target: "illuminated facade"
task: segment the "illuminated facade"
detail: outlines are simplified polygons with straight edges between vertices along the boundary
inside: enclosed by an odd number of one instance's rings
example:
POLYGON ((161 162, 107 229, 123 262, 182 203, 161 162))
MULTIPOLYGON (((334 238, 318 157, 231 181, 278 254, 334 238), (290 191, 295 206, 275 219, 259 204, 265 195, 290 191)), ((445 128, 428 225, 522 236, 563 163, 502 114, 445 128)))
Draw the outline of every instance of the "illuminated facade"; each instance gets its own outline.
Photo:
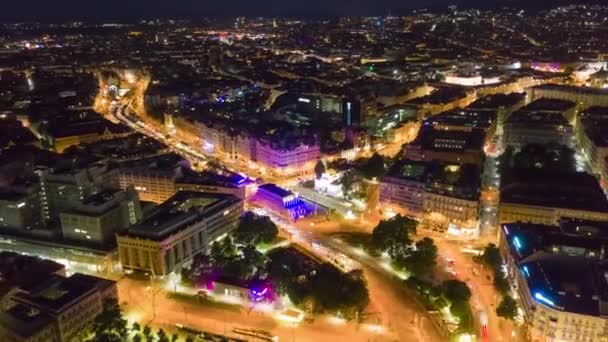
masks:
POLYGON ((526 325, 529 340, 534 342, 557 341, 584 341, 601 342, 608 341, 608 291, 608 269, 605 264, 606 256, 602 245, 608 242, 604 223, 575 221, 563 221, 559 226, 521 224, 517 223, 506 224, 499 229, 500 251, 506 266, 508 277, 519 294, 518 298, 526 325))
POLYGON ((243 213, 243 200, 230 195, 192 192, 178 192, 137 224, 131 227, 125 232, 117 234, 119 261, 124 270, 134 270, 148 272, 155 276, 164 276, 179 270, 183 264, 190 261, 194 255, 208 252, 212 242, 228 233, 237 227, 238 221, 243 213))

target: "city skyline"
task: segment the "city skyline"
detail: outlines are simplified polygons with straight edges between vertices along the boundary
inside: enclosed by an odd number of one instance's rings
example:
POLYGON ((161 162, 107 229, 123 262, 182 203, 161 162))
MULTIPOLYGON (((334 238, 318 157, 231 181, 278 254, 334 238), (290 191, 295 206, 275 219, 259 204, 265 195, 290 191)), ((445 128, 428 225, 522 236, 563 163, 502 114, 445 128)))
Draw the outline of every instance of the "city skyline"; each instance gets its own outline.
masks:
POLYGON ((203 7, 194 2, 171 3, 110 0, 92 5, 66 1, 45 6, 28 0, 10 5, 14 11, 28 7, 31 20, 20 21, 13 15, 0 29, 0 342, 117 342, 276 341, 479 342, 604 342, 608 341, 608 44, 608 4, 552 6, 555 2, 520 2, 526 9, 486 3, 484 9, 462 5, 415 11, 394 10, 395 1, 383 0, 340 3, 264 1, 246 6, 244 1, 228 1, 203 7), (276 14, 292 11, 299 19, 276 14))
POLYGON ((231 18, 237 16, 284 16, 305 18, 316 17, 325 18, 351 16, 370 16, 405 15, 416 9, 425 8, 431 11, 444 10, 449 6, 455 5, 461 8, 472 8, 493 9, 503 6, 511 6, 524 9, 535 10, 561 5, 602 3, 600 0, 543 0, 539 1, 509 0, 412 0, 408 1, 390 0, 371 1, 367 0, 341 1, 330 2, 318 0, 302 2, 289 2, 277 0, 261 0, 254 3, 246 0, 236 0, 208 3, 204 1, 180 0, 168 2, 159 0, 146 1, 136 0, 125 2, 114 0, 87 2, 64 0, 50 2, 39 0, 25 0, 25 1, 6 3, 0 16, 0 20, 10 21, 17 20, 90 20, 119 19, 126 20, 158 17, 163 18, 185 18, 208 17, 231 18))

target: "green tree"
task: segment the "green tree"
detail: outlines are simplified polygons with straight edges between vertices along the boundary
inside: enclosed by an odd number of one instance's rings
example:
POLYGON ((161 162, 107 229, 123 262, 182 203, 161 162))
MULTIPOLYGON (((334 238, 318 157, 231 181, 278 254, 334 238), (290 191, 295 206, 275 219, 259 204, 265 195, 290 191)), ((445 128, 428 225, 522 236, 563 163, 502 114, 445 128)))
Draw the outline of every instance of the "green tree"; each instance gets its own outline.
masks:
POLYGON ((375 154, 361 167, 361 171, 367 179, 377 178, 381 178, 385 174, 386 168, 384 160, 382 156, 377 153, 373 153, 375 154))
POLYGON ((141 327, 139 323, 138 322, 134 322, 132 325, 131 330, 135 332, 139 332, 141 329, 141 327))
POLYGON ((404 267, 413 274, 420 277, 428 274, 433 270, 436 265, 436 261, 438 250, 431 238, 425 238, 416 242, 416 249, 403 259, 403 261, 399 264, 404 267))
POLYGON ((394 259, 404 258, 412 242, 410 235, 416 233, 417 221, 398 215, 396 216, 388 220, 381 221, 372 233, 372 244, 379 252, 386 252, 394 259))
POLYGON ((173 334, 171 338, 171 342, 175 342, 179 339, 179 335, 175 333, 176 334, 173 334))
POLYGON ((158 342, 170 342, 170 341, 167 335, 163 329, 162 328, 157 332, 157 336, 158 342))
POLYGON ((322 160, 319 159, 316 164, 314 170, 316 177, 316 179, 321 179, 323 174, 326 172, 326 167, 322 160))
POLYGON ((491 243, 485 247, 482 255, 482 259, 484 263, 493 269, 497 269, 501 266, 502 262, 502 258, 499 249, 495 244, 491 243))
POLYGON ((149 342, 153 341, 154 338, 152 334, 151 328, 147 325, 143 328, 142 334, 143 332, 144 337, 145 337, 147 342, 149 342))
POLYGON ((507 280, 503 273, 500 269, 495 269, 493 283, 497 291, 504 295, 508 294, 510 290, 510 285, 508 279, 507 280))
POLYGON ((461 281, 457 280, 447 280, 442 283, 442 290, 446 299, 452 303, 457 302, 468 302, 471 296, 471 292, 467 284, 461 281))
POLYGON ((94 335, 93 342, 101 341, 121 341, 123 336, 126 336, 128 332, 127 321, 124 317, 116 298, 109 298, 103 301, 103 308, 101 313, 97 315, 92 324, 92 331, 94 335))
POLYGON ((259 216, 251 212, 246 212, 240 220, 237 228, 233 234, 236 243, 247 245, 252 244, 269 243, 273 241, 278 234, 278 229, 275 223, 267 216, 259 216))
POLYGON ((504 296, 501 302, 497 308, 496 307, 496 312, 499 317, 502 317, 507 319, 512 320, 516 317, 518 308, 516 301, 512 297, 508 296, 504 296))
POLYGON ((357 312, 361 312, 369 302, 369 294, 364 276, 360 270, 353 271, 348 273, 342 273, 335 266, 328 264, 324 264, 319 267, 315 276, 312 281, 312 296, 315 302, 315 311, 318 312, 328 311, 333 312, 339 312, 347 318, 354 318, 357 312))
POLYGON ((140 334, 137 334, 133 336, 132 341, 135 342, 142 342, 142 338, 140 334))
POLYGON ((355 178, 353 174, 352 173, 347 171, 342 176, 340 180, 341 188, 343 195, 345 198, 349 198, 349 196, 352 190, 352 188, 355 182, 355 178))

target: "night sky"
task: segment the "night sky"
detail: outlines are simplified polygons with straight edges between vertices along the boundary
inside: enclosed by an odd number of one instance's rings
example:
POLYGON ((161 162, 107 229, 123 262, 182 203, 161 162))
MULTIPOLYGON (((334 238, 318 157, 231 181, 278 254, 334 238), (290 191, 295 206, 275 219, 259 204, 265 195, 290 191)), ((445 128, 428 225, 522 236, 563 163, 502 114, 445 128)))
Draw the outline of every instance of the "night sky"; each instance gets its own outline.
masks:
POLYGON ((500 4, 515 4, 519 6, 552 6, 558 4, 579 3, 584 1, 571 0, 384 0, 3 0, 1 6, 0 19, 42 19, 55 18, 67 19, 138 18, 158 16, 224 16, 228 17, 239 16, 334 16, 361 15, 385 15, 389 13, 399 14, 413 8, 426 7, 437 8, 456 3, 462 6, 479 6, 490 7, 500 4))

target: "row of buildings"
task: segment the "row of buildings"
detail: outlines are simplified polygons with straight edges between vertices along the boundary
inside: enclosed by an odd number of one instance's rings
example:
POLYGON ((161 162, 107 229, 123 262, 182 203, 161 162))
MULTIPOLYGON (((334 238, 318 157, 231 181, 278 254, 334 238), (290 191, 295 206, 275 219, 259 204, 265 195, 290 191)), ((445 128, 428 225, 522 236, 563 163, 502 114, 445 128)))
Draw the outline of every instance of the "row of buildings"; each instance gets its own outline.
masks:
MULTIPOLYGON (((188 168, 187 162, 177 155, 167 154, 119 163, 114 163, 78 155, 51 155, 41 150, 31 149, 27 151, 14 151, 22 156, 13 162, 13 170, 7 170, 8 181, 0 190, 0 226, 6 233, 42 238, 57 237, 94 246, 113 246, 115 233, 138 222, 142 217, 143 207, 164 202, 180 190, 230 194, 242 199, 245 197, 244 179, 237 175, 222 176, 211 172, 195 172, 188 168), (51 158, 52 162, 45 162, 46 158, 51 158)), ((6 158, 12 158, 10 152, 6 158)))

